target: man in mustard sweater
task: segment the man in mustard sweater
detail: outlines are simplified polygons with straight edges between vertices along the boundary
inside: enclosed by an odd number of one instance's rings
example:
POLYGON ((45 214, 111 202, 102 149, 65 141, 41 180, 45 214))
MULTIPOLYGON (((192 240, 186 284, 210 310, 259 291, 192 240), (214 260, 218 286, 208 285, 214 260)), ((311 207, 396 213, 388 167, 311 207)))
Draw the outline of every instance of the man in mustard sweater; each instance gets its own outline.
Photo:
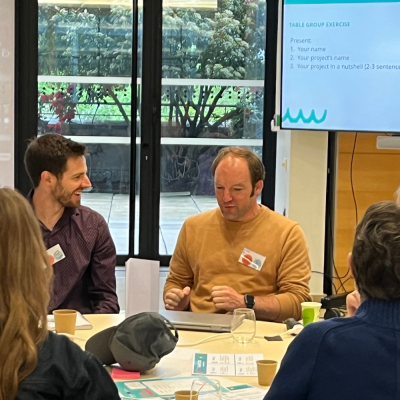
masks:
POLYGON ((195 312, 225 313, 241 307, 254 308, 258 320, 282 321, 290 317, 301 319, 301 302, 310 300, 308 283, 311 275, 310 263, 304 234, 297 223, 257 203, 257 196, 262 192, 265 169, 259 157, 251 151, 240 148, 229 147, 221 150, 212 164, 216 195, 219 208, 197 215, 189 217, 183 224, 173 256, 170 263, 170 272, 164 288, 164 302, 167 310, 183 310, 190 309, 195 312))

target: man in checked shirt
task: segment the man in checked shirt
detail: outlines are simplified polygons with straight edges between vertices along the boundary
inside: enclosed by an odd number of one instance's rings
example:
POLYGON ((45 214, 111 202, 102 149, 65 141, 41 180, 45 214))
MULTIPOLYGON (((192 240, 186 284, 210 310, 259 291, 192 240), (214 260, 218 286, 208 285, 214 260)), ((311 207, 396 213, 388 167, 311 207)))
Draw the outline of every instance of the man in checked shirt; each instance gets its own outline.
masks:
POLYGON ((82 313, 119 313, 119 308, 116 287, 115 271, 116 261, 116 250, 106 222, 102 216, 95 211, 80 204, 83 189, 91 187, 91 183, 88 177, 85 156, 86 147, 57 134, 47 134, 31 141, 25 155, 25 166, 34 187, 28 196, 36 216, 40 222, 44 241, 54 269, 53 291, 49 307, 49 313, 56 309, 75 309, 82 313))

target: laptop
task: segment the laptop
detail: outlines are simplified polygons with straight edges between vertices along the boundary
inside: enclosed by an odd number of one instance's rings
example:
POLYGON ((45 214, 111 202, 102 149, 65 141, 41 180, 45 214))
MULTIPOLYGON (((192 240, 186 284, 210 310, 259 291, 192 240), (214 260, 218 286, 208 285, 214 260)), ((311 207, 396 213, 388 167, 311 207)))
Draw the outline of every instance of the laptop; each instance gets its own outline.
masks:
POLYGON ((231 323, 233 316, 228 314, 197 313, 185 311, 180 311, 160 310, 159 313, 172 323, 178 330, 206 331, 219 333, 222 332, 231 332, 231 323))

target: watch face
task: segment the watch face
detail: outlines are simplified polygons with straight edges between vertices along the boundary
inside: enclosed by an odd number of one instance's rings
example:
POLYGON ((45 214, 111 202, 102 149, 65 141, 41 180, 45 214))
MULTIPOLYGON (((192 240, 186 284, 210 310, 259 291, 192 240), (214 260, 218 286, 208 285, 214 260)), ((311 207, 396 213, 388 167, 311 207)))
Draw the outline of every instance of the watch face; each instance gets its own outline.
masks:
POLYGON ((245 297, 245 301, 247 309, 248 308, 253 308, 255 303, 254 298, 254 296, 246 294, 245 297))

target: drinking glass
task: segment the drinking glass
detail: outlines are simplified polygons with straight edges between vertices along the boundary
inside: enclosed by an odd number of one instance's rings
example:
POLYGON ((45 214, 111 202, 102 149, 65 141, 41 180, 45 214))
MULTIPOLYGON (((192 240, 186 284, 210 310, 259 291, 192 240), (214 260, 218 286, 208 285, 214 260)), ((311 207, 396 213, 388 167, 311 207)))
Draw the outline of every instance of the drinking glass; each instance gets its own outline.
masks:
POLYGON ((194 379, 191 386, 191 391, 190 400, 221 400, 222 398, 220 384, 219 380, 213 379, 209 379, 205 380, 201 379, 194 379))
POLYGON ((234 309, 233 318, 231 322, 231 330, 232 336, 235 342, 243 344, 251 342, 255 335, 256 331, 256 321, 255 314, 253 309, 244 308, 234 309))

